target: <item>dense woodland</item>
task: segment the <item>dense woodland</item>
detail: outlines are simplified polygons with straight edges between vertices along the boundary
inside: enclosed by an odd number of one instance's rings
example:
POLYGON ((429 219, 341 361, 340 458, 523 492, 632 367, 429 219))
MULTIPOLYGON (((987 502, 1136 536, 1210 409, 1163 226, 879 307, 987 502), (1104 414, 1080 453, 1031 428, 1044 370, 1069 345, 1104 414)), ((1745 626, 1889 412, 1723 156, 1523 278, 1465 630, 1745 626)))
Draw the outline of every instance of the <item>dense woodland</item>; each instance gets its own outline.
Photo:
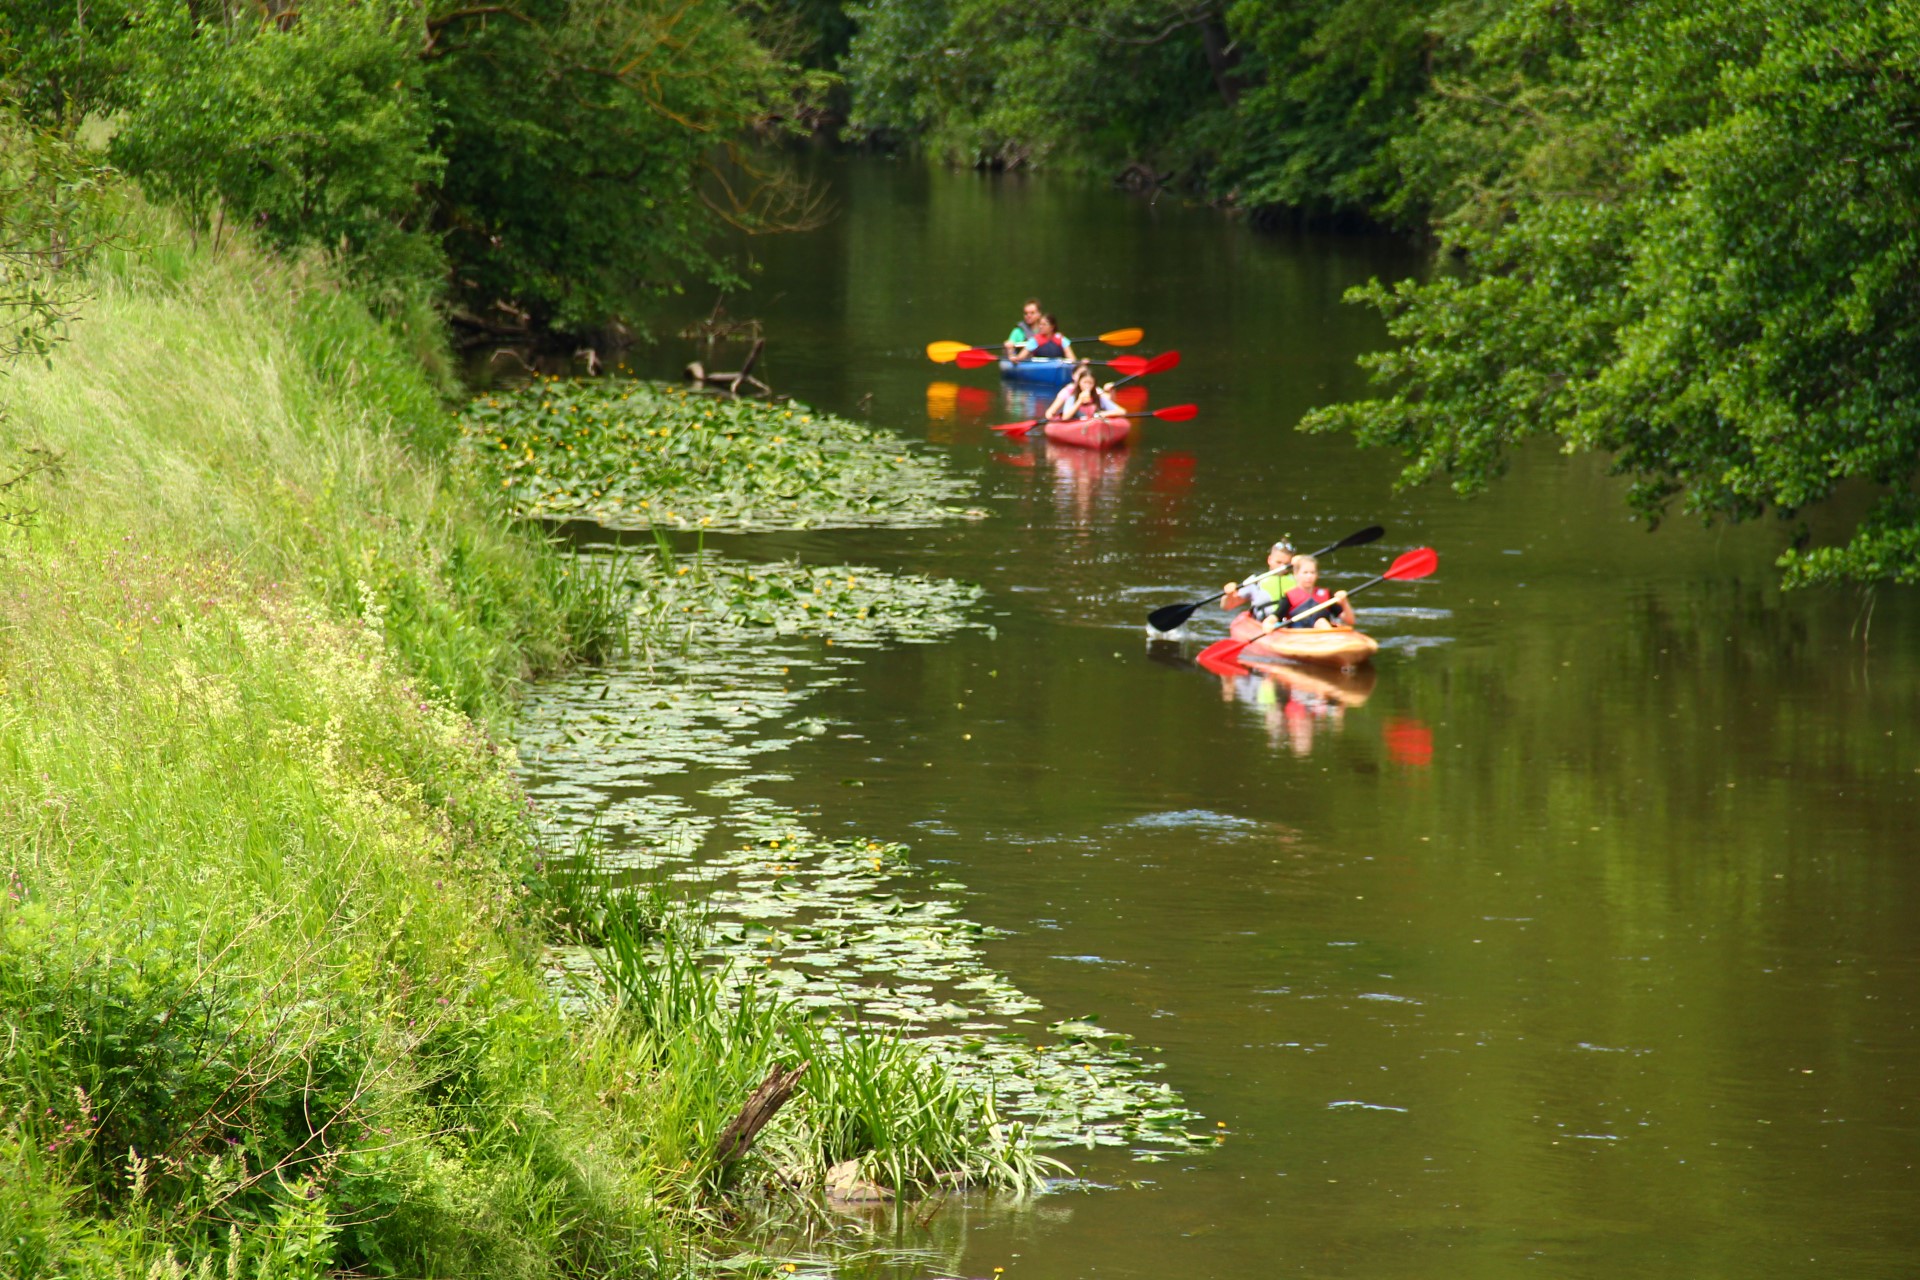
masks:
POLYGON ((804 227, 818 212, 764 144, 806 131, 982 167, 1045 167, 1170 187, 1272 224, 1309 221, 1428 236, 1450 265, 1425 284, 1382 282, 1360 299, 1386 315, 1398 345, 1374 358, 1378 397, 1313 414, 1308 429, 1342 429, 1405 452, 1409 480, 1441 478, 1470 493, 1498 475, 1507 448, 1535 434, 1614 456, 1650 520, 1680 509, 1718 520, 1800 515, 1840 491, 1859 522, 1830 546, 1805 533, 1784 564, 1791 583, 1920 579, 1920 506, 1910 489, 1920 432, 1915 148, 1920 7, 1831 1, 1640 0, 1072 0, 1040 9, 999 0, 527 0, 481 5, 390 0, 315 3, 15 0, 5 16, 9 95, 42 128, 107 133, 105 158, 212 229, 242 220, 284 246, 338 252, 392 315, 433 305, 475 330, 605 330, 658 294, 730 274, 717 230, 804 227))

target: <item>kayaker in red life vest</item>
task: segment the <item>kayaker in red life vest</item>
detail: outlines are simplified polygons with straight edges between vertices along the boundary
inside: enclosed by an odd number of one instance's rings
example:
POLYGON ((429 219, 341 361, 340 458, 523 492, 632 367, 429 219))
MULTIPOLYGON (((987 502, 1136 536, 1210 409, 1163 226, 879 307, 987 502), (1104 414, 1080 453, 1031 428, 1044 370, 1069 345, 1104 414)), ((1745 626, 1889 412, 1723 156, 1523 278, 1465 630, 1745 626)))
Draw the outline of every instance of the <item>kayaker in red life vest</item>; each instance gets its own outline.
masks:
POLYGON ((1038 319, 1027 345, 1010 356, 1013 361, 1041 358, 1060 359, 1073 357, 1069 340, 1060 335, 1055 317, 1046 314, 1038 319))
POLYGON ((1070 381, 1056 396, 1043 416, 1049 421, 1061 421, 1097 418, 1106 413, 1120 413, 1120 407, 1098 383, 1090 364, 1082 361, 1075 369, 1070 381))
POLYGON ((1025 347, 1031 339, 1034 330, 1044 314, 1038 298, 1030 298, 1023 304, 1021 321, 1013 327, 1003 345, 1005 355, 1010 359, 1016 358, 1016 352, 1025 347))
POLYGON ((1299 629, 1342 627, 1355 627, 1355 615, 1344 590, 1331 593, 1317 586, 1318 563, 1312 556, 1299 556, 1291 563, 1297 585, 1287 592, 1274 614, 1262 620, 1263 629, 1270 631, 1283 627, 1299 629), (1330 607, 1316 610, 1316 606, 1330 601, 1330 607))

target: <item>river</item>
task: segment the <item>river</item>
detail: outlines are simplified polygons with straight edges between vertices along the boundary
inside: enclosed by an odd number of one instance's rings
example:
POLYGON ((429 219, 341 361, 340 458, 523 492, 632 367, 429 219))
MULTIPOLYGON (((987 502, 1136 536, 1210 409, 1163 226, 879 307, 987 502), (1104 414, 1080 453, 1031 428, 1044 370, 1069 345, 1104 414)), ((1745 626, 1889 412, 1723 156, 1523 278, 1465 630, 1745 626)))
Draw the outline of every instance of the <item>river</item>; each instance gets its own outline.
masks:
MULTIPOLYGON (((1897 1277, 1920 1268, 1920 806, 1920 611, 1911 592, 1782 594, 1772 564, 1787 535, 1779 524, 1707 529, 1681 515, 1653 534, 1632 522, 1604 460, 1527 450, 1492 492, 1469 503, 1440 488, 1395 493, 1395 457, 1291 430, 1306 408, 1364 393, 1354 356, 1381 341, 1379 321, 1340 300, 1349 285, 1426 269, 1419 253, 1383 238, 1257 234, 1214 213, 1059 181, 946 173, 870 160, 821 160, 838 215, 820 231, 754 243, 758 272, 727 307, 766 325, 765 375, 781 393, 930 442, 979 483, 988 518, 931 530, 815 532, 708 540, 735 554, 863 563, 979 581, 992 631, 872 653, 808 708, 839 729, 786 750, 764 792, 848 833, 910 843, 915 860, 966 886, 966 913, 1005 932, 987 958, 1059 1018, 1089 1015, 1130 1036, 1220 1137, 1211 1147, 1154 1165, 1103 1152, 1061 1152, 1094 1184, 1011 1211, 957 1205, 907 1234, 960 1274, 1048 1277, 1897 1277), (1371 679, 1338 687, 1223 680, 1144 640, 1143 616, 1255 568, 1277 534, 1309 549, 1377 521, 1387 538, 1328 558, 1330 585, 1352 585, 1411 547, 1438 548, 1438 574, 1357 596, 1364 625, 1384 643, 1371 679), (1033 292, 1078 336, 1134 324, 1185 361, 1151 382, 1152 404, 1198 403, 1193 423, 1148 423, 1135 448, 1105 457, 1001 440, 987 426, 1026 415, 993 374, 930 365, 928 340, 996 340, 1033 292)), ((671 376, 692 351, 667 341, 640 371, 671 376)), ((1223 633, 1221 614, 1201 612, 1198 641, 1223 633)))

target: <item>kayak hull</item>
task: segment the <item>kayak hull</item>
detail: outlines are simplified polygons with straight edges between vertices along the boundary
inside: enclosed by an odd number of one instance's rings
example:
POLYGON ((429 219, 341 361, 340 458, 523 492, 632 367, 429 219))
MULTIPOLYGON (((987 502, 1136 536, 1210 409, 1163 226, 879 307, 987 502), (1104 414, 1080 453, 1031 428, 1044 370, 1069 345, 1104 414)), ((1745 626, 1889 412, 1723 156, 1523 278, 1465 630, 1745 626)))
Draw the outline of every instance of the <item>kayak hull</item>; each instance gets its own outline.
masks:
POLYGON ((1046 438, 1053 443, 1097 450, 1113 449, 1124 446, 1130 435, 1133 424, 1125 418, 1095 418, 1058 422, 1046 422, 1043 428, 1046 438))
POLYGON ((1355 668, 1369 661, 1378 650, 1378 643, 1363 632, 1351 628, 1301 629, 1283 628, 1267 633, 1249 615, 1242 613, 1233 619, 1229 630, 1233 640, 1250 642, 1238 654, 1241 660, 1285 660, 1345 670, 1355 668))
POLYGON ((1063 387, 1070 379, 1076 361, 1068 359, 1035 358, 1018 362, 1002 358, 998 364, 1003 380, 1042 386, 1063 387))

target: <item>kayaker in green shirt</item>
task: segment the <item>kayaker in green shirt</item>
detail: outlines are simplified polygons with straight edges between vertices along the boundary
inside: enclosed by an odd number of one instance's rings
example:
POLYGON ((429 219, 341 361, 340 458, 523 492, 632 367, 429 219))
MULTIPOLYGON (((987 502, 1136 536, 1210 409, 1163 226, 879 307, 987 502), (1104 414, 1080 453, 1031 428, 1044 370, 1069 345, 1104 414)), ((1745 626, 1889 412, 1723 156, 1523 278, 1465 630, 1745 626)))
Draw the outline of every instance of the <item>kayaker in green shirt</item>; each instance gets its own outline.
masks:
POLYGON ((1220 607, 1229 611, 1245 606, 1249 608, 1255 619, 1263 622, 1279 608, 1287 595, 1297 584, 1291 569, 1294 551, 1290 538, 1284 536, 1272 545, 1267 559, 1268 571, 1240 583, 1227 583, 1220 607))
POLYGON ((1036 298, 1030 298, 1023 304, 1021 321, 1013 327, 1004 344, 1005 353, 1009 359, 1014 358, 1017 351, 1023 349, 1031 340, 1035 327, 1044 315, 1040 301, 1036 298))

